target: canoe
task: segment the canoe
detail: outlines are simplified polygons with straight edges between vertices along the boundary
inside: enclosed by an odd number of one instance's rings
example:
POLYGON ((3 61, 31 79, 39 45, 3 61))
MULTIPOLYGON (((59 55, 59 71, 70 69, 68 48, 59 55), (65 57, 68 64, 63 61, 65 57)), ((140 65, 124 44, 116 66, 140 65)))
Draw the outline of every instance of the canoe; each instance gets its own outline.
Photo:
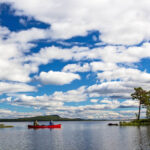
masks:
POLYGON ((55 125, 38 125, 36 126, 32 125, 28 125, 28 128, 37 128, 35 129, 40 128, 61 128, 61 124, 57 124, 55 125))

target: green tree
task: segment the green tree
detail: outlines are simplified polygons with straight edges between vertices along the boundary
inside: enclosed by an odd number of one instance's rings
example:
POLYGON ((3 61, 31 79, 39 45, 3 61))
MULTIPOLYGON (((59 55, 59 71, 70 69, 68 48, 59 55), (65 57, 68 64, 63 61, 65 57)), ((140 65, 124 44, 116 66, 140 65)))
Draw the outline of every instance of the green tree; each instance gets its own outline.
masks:
POLYGON ((139 102, 139 108, 137 120, 138 119, 139 121, 140 117, 141 109, 141 105, 143 105, 147 106, 149 103, 149 95, 150 95, 148 90, 148 92, 145 90, 144 90, 140 87, 137 88, 134 88, 135 92, 131 94, 132 99, 140 101, 139 102))

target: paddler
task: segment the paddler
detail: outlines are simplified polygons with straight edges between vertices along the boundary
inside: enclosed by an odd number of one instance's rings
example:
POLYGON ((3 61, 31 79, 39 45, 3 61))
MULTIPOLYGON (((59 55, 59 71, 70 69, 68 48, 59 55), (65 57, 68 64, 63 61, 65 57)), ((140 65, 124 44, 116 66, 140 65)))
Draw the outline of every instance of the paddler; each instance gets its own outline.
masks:
POLYGON ((34 121, 34 126, 35 126, 39 125, 37 120, 34 121))
POLYGON ((49 125, 53 125, 54 123, 53 124, 52 120, 50 120, 49 125))

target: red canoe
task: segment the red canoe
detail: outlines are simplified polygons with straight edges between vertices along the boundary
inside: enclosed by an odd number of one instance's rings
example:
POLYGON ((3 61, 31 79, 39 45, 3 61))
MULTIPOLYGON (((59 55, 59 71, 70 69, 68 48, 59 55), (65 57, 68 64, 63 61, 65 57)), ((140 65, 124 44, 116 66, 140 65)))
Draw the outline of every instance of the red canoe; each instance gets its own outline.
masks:
POLYGON ((61 128, 61 124, 58 124, 54 125, 39 125, 35 126, 33 125, 28 125, 28 128, 61 128))

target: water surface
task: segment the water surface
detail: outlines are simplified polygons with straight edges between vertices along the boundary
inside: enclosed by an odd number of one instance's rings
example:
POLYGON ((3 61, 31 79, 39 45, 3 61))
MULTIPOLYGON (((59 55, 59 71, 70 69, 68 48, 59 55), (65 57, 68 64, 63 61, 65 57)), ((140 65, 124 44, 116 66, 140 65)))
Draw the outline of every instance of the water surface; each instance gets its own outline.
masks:
MULTIPOLYGON (((62 123, 62 129, 40 129, 36 130, 27 128, 27 124, 32 124, 31 122, 5 123, 6 124, 10 124, 16 126, 13 128, 8 128, 0 129, 0 150, 150 150, 150 126, 140 127, 127 127, 111 126, 107 126, 108 122, 104 121, 81 121, 77 122, 73 121, 74 122, 54 122, 57 123, 62 123)), ((38 122, 41 124, 48 124, 48 122, 38 122)))

